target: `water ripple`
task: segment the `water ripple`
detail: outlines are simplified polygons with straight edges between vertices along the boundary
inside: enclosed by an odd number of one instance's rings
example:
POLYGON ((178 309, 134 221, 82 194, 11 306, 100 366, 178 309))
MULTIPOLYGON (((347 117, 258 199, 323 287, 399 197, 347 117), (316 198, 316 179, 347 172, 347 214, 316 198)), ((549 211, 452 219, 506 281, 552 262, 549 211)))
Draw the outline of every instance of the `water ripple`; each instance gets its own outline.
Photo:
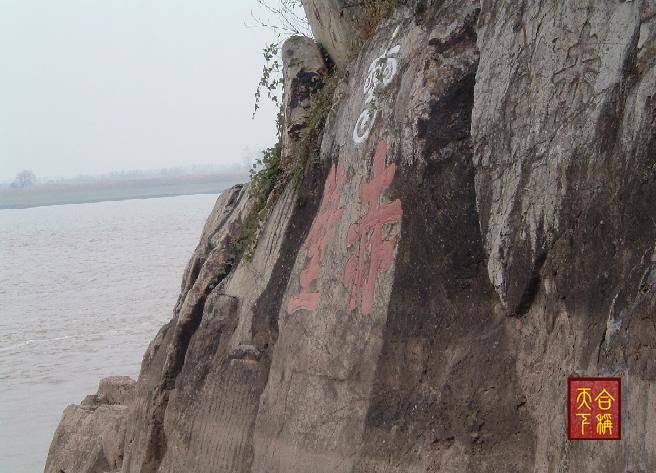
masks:
POLYGON ((179 290, 181 273, 198 240, 203 224, 215 201, 216 196, 200 195, 157 199, 56 206, 17 210, 0 210, 0 400, 0 472, 31 473, 42 471, 50 441, 65 405, 78 402, 88 393, 95 392, 99 378, 116 374, 136 377, 146 347, 161 325, 169 319, 179 290))

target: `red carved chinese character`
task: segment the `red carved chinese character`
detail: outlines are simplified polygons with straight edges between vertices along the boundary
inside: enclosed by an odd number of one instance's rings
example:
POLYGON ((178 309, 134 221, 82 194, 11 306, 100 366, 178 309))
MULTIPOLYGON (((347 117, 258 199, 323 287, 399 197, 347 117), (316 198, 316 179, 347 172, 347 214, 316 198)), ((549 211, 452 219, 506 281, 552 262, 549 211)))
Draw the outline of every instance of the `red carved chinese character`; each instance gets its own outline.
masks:
POLYGON ((342 211, 339 207, 341 191, 345 181, 344 168, 340 165, 335 169, 334 164, 331 168, 325 183, 322 202, 302 249, 307 250, 305 269, 301 272, 300 281, 300 293, 289 297, 287 305, 287 312, 291 314, 299 310, 315 310, 319 302, 320 293, 311 287, 319 276, 324 251, 327 245, 332 239, 336 223, 341 219, 342 211))
POLYGON ((568 440, 621 440, 621 378, 568 378, 568 440))
POLYGON ((350 300, 350 309, 354 310, 359 307, 362 314, 369 314, 373 306, 374 296, 377 274, 388 270, 392 264, 395 242, 383 240, 382 235, 382 225, 398 222, 403 214, 400 199, 381 205, 380 200, 384 191, 392 182, 396 168, 394 163, 385 168, 385 162, 387 151, 387 145, 383 140, 377 144, 373 162, 373 168, 371 181, 362 185, 360 192, 361 201, 369 206, 366 214, 357 222, 350 226, 347 237, 350 246, 359 241, 358 255, 349 258, 344 271, 344 283, 353 285, 350 300))

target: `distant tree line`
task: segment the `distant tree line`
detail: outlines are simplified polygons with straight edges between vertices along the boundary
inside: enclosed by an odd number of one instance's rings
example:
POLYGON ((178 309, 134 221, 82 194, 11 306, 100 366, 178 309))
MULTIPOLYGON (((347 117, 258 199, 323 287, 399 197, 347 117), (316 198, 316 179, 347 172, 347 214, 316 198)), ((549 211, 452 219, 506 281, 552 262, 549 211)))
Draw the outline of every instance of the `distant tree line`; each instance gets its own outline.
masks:
POLYGON ((36 175, 33 171, 29 170, 21 170, 17 175, 13 182, 11 184, 11 188, 19 188, 21 189, 33 186, 36 182, 36 175))

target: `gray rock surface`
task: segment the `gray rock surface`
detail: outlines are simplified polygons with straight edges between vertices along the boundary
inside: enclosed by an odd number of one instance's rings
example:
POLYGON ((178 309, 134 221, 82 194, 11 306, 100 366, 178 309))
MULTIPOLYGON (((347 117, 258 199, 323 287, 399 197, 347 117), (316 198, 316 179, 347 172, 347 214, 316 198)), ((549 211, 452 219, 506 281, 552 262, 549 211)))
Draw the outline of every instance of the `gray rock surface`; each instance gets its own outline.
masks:
POLYGON ((299 142, 302 132, 307 126, 311 105, 310 97, 320 89, 327 73, 327 68, 321 53, 315 42, 309 38, 296 36, 290 38, 283 43, 281 54, 283 62, 283 90, 285 91, 283 99, 284 132, 282 136, 283 160, 289 160, 294 154, 294 148, 299 142))
MULTIPOLYGON (((125 426, 124 442, 102 444, 101 425, 74 429, 72 418, 95 420, 83 406, 68 410, 53 442, 46 472, 54 471, 65 450, 73 471, 84 462, 108 463, 123 454, 122 473, 233 472, 265 473, 550 472, 630 473, 656 471, 656 331, 654 321, 656 305, 656 99, 656 5, 651 1, 620 2, 425 0, 408 3, 383 23, 349 66, 324 132, 320 163, 309 165, 302 183, 281 188, 262 224, 252 258, 238 258, 233 246, 254 203, 246 188, 235 188, 221 195, 185 273, 175 314, 147 349, 125 426), (565 435, 566 381, 571 376, 620 376, 623 381, 623 440, 618 442, 570 442, 565 435), (103 455, 88 456, 101 445, 103 455)), ((286 60, 285 91, 286 108, 285 153, 293 141, 293 122, 303 123, 313 95, 291 85, 303 70, 322 75, 315 45, 296 38, 284 48, 301 62, 286 60), (291 90, 303 91, 296 101, 291 90)), ((317 37, 350 28, 350 19, 312 20, 312 8, 318 4, 334 13, 336 2, 304 2, 317 37)), ((335 33, 332 56, 346 50, 342 35, 335 33)))
POLYGON ((475 149, 477 205, 486 250, 488 275, 499 297, 498 308, 504 313, 521 317, 506 322, 517 357, 516 366, 527 410, 544 414, 534 417, 533 465, 546 472, 549 465, 567 465, 568 471, 636 472, 656 469, 653 417, 654 377, 654 286, 647 282, 652 272, 656 229, 654 222, 656 143, 655 7, 652 1, 614 2, 554 2, 505 4, 484 1, 479 19, 478 42, 481 58, 477 74, 472 129, 475 149), (624 429, 622 442, 569 442, 557 435, 563 424, 563 406, 553 400, 562 398, 567 376, 572 374, 621 376, 624 384, 624 429))
POLYGON ((98 403, 103 404, 115 405, 116 404, 126 405, 130 403, 134 395, 136 381, 129 377, 125 376, 113 376, 111 377, 105 378, 100 381, 99 388, 96 396, 98 403))
MULTIPOLYGON (((124 471, 157 471, 172 439, 167 437, 166 414, 172 411, 177 399, 176 381, 190 357, 188 353, 194 335, 202 322, 213 324, 220 334, 224 323, 230 323, 234 318, 225 319, 234 309, 233 299, 222 295, 220 288, 235 262, 232 247, 238 238, 240 229, 252 205, 252 200, 243 187, 235 187, 222 193, 203 231, 200 242, 183 276, 184 285, 171 322, 162 328, 145 355, 136 393, 136 398, 130 413, 131 421, 127 433, 127 442, 132 446, 125 454, 124 471), (209 317, 203 317, 205 308, 208 304, 217 307, 212 321, 209 317)), ((218 349, 220 338, 215 336, 202 348, 211 352, 218 349)), ((194 362, 191 366, 200 370, 208 365, 206 359, 198 363, 194 362)))
POLYGON ((326 49, 330 57, 339 68, 345 67, 355 54, 367 31, 362 23, 366 12, 363 6, 363 2, 355 2, 347 0, 301 0, 314 35, 319 43, 326 49))
POLYGON ((70 405, 65 410, 52 442, 46 464, 45 473, 107 473, 120 471, 123 459, 125 433, 128 411, 128 404, 134 394, 135 381, 128 377, 112 377, 101 380, 97 394, 89 396, 79 405, 70 405))

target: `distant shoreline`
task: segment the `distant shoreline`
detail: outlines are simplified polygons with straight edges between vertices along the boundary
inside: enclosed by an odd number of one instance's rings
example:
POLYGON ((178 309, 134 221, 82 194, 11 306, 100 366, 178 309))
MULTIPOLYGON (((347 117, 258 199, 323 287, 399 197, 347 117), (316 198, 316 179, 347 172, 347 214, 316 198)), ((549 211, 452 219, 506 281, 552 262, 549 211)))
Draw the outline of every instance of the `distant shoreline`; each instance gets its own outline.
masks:
POLYGON ((20 210, 24 209, 44 207, 64 205, 73 205, 90 203, 113 202, 133 200, 143 200, 159 198, 173 197, 195 195, 217 195, 225 190, 225 188, 220 191, 214 192, 175 193, 173 194, 156 194, 140 196, 119 197, 69 201, 53 202, 38 204, 24 204, 26 205, 18 204, 11 206, 3 206, 0 202, 0 210, 20 210))
POLYGON ((37 186, 27 189, 6 189, 0 190, 0 210, 16 210, 48 206, 90 203, 171 197, 187 195, 219 194, 229 187, 244 182, 244 176, 239 175, 229 176, 195 176, 187 178, 165 179, 152 179, 114 182, 87 183, 79 185, 47 185, 37 186))

